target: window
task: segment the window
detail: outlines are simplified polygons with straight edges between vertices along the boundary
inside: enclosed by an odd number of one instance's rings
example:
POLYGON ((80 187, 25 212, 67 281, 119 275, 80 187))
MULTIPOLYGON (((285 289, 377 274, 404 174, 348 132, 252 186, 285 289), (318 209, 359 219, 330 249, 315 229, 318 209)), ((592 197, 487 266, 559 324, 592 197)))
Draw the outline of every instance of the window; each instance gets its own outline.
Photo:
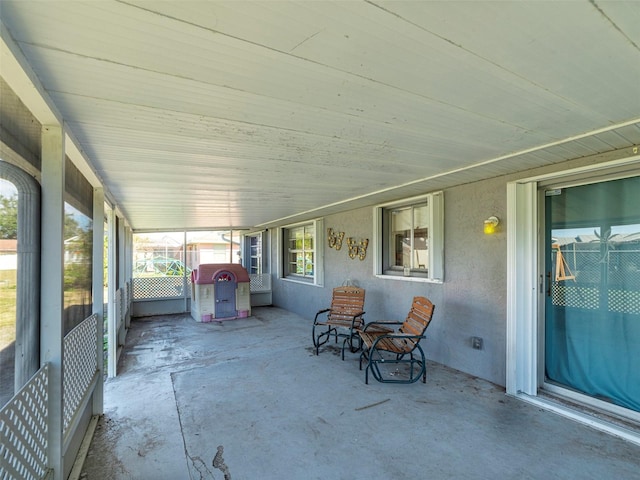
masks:
POLYGON ((262 274, 263 272, 262 238, 263 232, 249 235, 245 236, 246 266, 249 274, 262 274))
POLYGON ((387 276, 410 280, 443 280, 443 193, 440 192, 374 207, 374 231, 375 246, 374 275, 387 276))
POLYGON ((16 323, 17 270, 18 266, 17 256, 18 206, 18 192, 13 183, 0 178, 0 295, 2 308, 0 312, 0 366, 0 407, 5 405, 8 400, 14 395, 14 375, 15 371, 14 364, 15 357, 16 323))
POLYGON ((243 232, 234 230, 218 230, 214 231, 191 231, 187 232, 186 255, 186 263, 189 268, 195 269, 201 264, 234 263, 242 263, 241 252, 241 241, 243 232))
POLYGON ((314 274, 314 244, 315 232, 313 224, 287 229, 287 237, 288 265, 287 274, 313 278, 314 274))
MULTIPOLYGON (((133 296, 135 300, 160 299, 181 297, 190 293, 187 284, 189 280, 192 267, 191 256, 185 262, 185 232, 154 232, 133 234, 133 296)), ((190 237, 187 241, 193 241, 190 237)), ((197 268, 197 264, 193 268, 197 268)))
POLYGON ((322 267, 321 250, 322 242, 320 237, 322 233, 321 219, 313 222, 282 228, 281 232, 283 257, 281 277, 302 281, 319 285, 322 284, 322 267))
MULTIPOLYGON (((39 356, 40 346, 40 317, 39 313, 40 301, 40 217, 40 187, 33 175, 14 164, 7 162, 4 158, 12 158, 8 149, 0 142, 0 230, 0 295, 2 307, 0 311, 0 390, 0 406, 4 405, 13 395, 17 389, 26 383, 40 368, 39 356), (32 246, 18 251, 19 244, 32 246)), ((23 163, 21 157, 15 157, 19 164, 23 163)))
POLYGON ((93 235, 93 227, 92 212, 88 215, 65 201, 64 240, 64 311, 63 318, 65 334, 75 327, 91 314, 93 307, 92 303, 93 235))

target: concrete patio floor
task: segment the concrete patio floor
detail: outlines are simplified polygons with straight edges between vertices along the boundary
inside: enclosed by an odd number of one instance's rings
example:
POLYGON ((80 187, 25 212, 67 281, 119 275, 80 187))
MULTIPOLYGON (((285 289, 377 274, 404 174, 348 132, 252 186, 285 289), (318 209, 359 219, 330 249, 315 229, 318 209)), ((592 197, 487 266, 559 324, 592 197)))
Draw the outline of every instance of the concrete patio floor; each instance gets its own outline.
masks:
POLYGON ((133 319, 117 377, 105 383, 105 413, 99 422, 80 477, 87 480, 122 479, 150 480, 257 479, 507 479, 640 479, 640 447, 507 396, 503 388, 431 362, 428 366, 426 384, 396 385, 364 382, 364 371, 358 371, 358 354, 348 354, 343 363, 333 343, 315 356, 312 349, 310 321, 276 307, 253 308, 253 317, 221 323, 197 323, 186 314, 133 319), (219 446, 223 450, 213 464, 219 446))

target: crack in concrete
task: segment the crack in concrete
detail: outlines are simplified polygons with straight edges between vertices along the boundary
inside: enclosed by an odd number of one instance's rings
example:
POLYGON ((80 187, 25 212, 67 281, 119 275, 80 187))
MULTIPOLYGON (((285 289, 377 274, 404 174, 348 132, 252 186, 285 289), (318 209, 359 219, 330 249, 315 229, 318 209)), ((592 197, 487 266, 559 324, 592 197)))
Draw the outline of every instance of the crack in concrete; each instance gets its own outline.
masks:
POLYGON ((231 480, 231 476, 228 468, 224 461, 223 456, 223 450, 224 450, 222 445, 217 447, 217 452, 213 459, 212 464, 214 468, 221 470, 224 476, 224 480, 231 480))
MULTIPOLYGON (((201 457, 197 456, 191 456, 189 453, 183 427, 182 418, 177 396, 174 371, 170 375, 177 415, 180 428, 180 433, 182 438, 185 457, 190 480, 214 480, 215 477, 213 473, 208 467, 201 457), (197 472, 197 479, 192 474, 193 471, 197 472)), ((217 446, 217 452, 212 461, 212 466, 217 469, 221 470, 224 476, 224 480, 231 480, 231 475, 228 468, 223 459, 223 445, 217 446)))
POLYGON ((192 475, 192 470, 189 466, 189 462, 198 473, 200 477, 200 480, 204 480, 203 473, 198 467, 197 460, 201 463, 209 474, 210 478, 214 478, 212 474, 208 469, 202 460, 198 457, 191 457, 189 454, 186 441, 184 434, 184 430, 182 422, 182 418, 178 402, 174 375, 172 372, 170 375, 172 388, 174 396, 174 400, 180 428, 180 433, 183 443, 183 447, 185 456, 185 460, 187 464, 187 472, 188 470, 190 480, 196 480, 192 475))
MULTIPOLYGON (((210 480, 215 478, 212 471, 209 470, 205 462, 198 456, 190 457, 192 456, 187 455, 194 469, 198 472, 199 476, 199 480, 210 480)), ((191 479, 191 473, 190 476, 191 479)))

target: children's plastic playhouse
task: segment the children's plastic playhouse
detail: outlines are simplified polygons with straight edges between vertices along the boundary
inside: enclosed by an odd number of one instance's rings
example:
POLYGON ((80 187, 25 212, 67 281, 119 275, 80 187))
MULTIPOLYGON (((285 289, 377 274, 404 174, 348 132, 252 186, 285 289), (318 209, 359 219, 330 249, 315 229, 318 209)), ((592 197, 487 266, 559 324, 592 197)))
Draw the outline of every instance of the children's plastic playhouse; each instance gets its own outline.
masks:
POLYGON ((191 304, 191 315, 196 321, 201 322, 221 321, 239 318, 245 318, 251 315, 250 280, 247 270, 241 264, 202 264, 191 272, 192 291, 191 304))

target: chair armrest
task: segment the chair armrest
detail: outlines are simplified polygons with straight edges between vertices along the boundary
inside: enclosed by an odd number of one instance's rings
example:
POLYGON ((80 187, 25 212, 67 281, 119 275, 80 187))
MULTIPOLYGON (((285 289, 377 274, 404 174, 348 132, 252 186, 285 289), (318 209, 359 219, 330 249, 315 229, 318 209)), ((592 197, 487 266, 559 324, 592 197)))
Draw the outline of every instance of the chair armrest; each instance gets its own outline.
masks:
POLYGON ((353 316, 351 328, 355 328, 356 321, 359 317, 364 324, 364 319, 362 318, 366 312, 362 311, 360 312, 359 312, 353 316))
POLYGON ((326 313, 330 311, 330 308, 325 308, 327 309, 323 309, 317 312, 314 318, 314 324, 317 323, 317 319, 319 315, 326 313))

